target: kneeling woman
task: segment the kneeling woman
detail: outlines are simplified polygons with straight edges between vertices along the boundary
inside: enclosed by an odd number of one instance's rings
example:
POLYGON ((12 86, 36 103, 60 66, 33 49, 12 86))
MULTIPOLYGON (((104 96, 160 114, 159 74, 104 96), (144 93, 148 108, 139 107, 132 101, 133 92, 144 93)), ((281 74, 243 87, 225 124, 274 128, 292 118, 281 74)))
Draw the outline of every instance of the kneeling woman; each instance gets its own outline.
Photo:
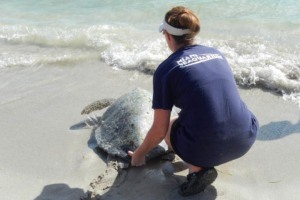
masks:
POLYGON ((177 155, 188 164, 189 172, 186 182, 180 186, 179 193, 184 196, 192 195, 201 192, 216 179, 217 173, 214 167, 227 162, 241 157, 248 151, 255 141, 258 128, 258 123, 255 117, 249 110, 240 97, 232 71, 224 56, 217 49, 201 45, 194 44, 194 39, 200 30, 200 22, 197 16, 190 10, 184 7, 176 7, 167 12, 160 28, 172 53, 169 57, 158 66, 153 79, 153 99, 154 119, 153 124, 141 146, 133 152, 128 152, 132 157, 131 165, 136 166, 145 165, 145 155, 164 139, 177 155), (182 110, 177 119, 170 119, 170 114, 174 105, 182 110))

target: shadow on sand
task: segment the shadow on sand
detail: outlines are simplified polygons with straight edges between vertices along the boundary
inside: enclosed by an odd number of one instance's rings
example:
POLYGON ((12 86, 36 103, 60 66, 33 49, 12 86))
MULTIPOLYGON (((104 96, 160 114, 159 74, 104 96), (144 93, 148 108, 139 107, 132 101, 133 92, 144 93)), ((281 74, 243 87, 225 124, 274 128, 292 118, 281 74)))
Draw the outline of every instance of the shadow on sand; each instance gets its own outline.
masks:
POLYGON ((99 195, 93 198, 88 198, 84 200, 112 200, 116 199, 125 200, 140 199, 147 200, 151 200, 155 199, 160 200, 215 200, 217 196, 217 192, 216 188, 212 185, 206 188, 204 192, 188 197, 183 197, 178 194, 178 189, 179 185, 185 181, 186 177, 179 175, 173 174, 186 169, 181 162, 175 162, 173 163, 165 161, 163 162, 159 162, 155 161, 151 161, 147 166, 136 168, 131 168, 127 170, 127 175, 125 180, 122 184, 118 185, 113 185, 107 192, 102 195, 99 195))
POLYGON ((300 133, 300 119, 296 124, 292 124, 290 121, 286 121, 272 122, 268 124, 261 126, 259 132, 257 139, 263 141, 275 140, 280 139, 292 134, 299 133, 300 133))
POLYGON ((63 183, 59 183, 57 184, 53 184, 45 186, 42 191, 40 195, 33 200, 63 200, 80 199, 83 195, 84 197, 85 193, 83 189, 75 188, 71 188, 67 185, 63 183))
POLYGON ((185 179, 185 177, 174 174, 178 170, 183 170, 182 162, 177 162, 173 163, 165 161, 161 162, 154 161, 143 167, 135 168, 131 168, 127 170, 127 177, 123 183, 117 185, 113 184, 104 194, 92 197, 90 196, 91 192, 87 192, 79 188, 71 188, 67 185, 62 183, 48 185, 44 187, 40 195, 33 200, 101 200, 113 200, 117 199, 124 200, 131 200, 136 199, 151 200, 155 199, 160 200, 215 200, 217 196, 217 189, 212 185, 207 187, 205 191, 194 196, 184 197, 180 196, 177 191, 179 186, 185 179))

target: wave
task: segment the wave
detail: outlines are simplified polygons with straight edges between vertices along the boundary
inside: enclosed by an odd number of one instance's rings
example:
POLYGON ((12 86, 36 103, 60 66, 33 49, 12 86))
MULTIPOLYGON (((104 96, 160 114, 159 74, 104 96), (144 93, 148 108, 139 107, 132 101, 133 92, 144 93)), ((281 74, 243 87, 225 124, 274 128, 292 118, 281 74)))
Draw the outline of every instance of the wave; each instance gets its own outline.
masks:
MULTIPOLYGON (((141 30, 130 27, 103 25, 97 25, 82 27, 57 27, 55 28, 47 27, 13 26, 5 25, 0 27, 0 42, 1 46, 0 61, 0 68, 20 66, 47 66, 51 65, 62 66, 78 64, 93 60, 97 60, 102 61, 114 68, 119 68, 129 70, 135 70, 147 73, 153 74, 156 68, 170 53, 162 36, 153 31, 141 30)), ((225 54, 231 66, 238 84, 244 86, 256 86, 269 89, 274 90, 282 94, 285 98, 295 101, 300 105, 300 68, 299 47, 293 48, 286 46, 279 45, 255 36, 251 36, 236 38, 221 38, 217 39, 205 38, 198 38, 200 43, 209 46, 215 47, 225 54)))
POLYGON ((152 39, 150 32, 147 37, 142 38, 139 31, 133 28, 115 27, 107 25, 97 25, 87 27, 73 28, 66 27, 58 28, 19 26, 7 26, 0 26, 0 40, 2 53, 0 55, 1 60, 0 64, 0 68, 19 66, 38 65, 57 64, 59 65, 72 64, 92 59, 99 59, 114 67, 126 69, 138 69, 142 71, 147 68, 151 71, 168 54, 167 50, 163 50, 164 43, 162 39, 152 39))
POLYGON ((286 47, 280 46, 274 43, 270 43, 261 39, 252 37, 238 40, 234 39, 228 40, 208 40, 205 45, 217 47, 220 51, 224 53, 231 66, 238 85, 243 86, 253 86, 271 90, 283 95, 284 99, 288 99, 293 101, 300 106, 300 60, 298 50, 286 47))

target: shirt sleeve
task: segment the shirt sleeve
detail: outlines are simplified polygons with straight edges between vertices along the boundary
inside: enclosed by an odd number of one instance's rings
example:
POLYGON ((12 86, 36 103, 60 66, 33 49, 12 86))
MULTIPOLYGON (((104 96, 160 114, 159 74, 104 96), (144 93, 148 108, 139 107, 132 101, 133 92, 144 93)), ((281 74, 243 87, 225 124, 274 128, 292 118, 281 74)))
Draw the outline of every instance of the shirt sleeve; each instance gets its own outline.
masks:
POLYGON ((153 97, 152 108, 155 109, 159 109, 172 110, 172 108, 174 104, 174 100, 170 84, 168 80, 168 71, 164 70, 161 69, 164 67, 160 66, 156 72, 154 73, 153 80, 153 97))

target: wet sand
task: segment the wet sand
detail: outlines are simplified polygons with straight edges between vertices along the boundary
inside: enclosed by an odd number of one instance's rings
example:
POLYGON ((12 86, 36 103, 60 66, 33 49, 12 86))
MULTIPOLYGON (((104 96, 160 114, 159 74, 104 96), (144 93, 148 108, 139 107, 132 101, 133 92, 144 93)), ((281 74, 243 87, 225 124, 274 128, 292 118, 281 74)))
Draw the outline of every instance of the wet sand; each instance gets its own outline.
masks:
MULTIPOLYGON (((113 70, 104 64, 94 63, 89 63, 85 66, 75 66, 63 68, 50 67, 21 70, 16 68, 0 71, 0 76, 4 83, 1 87, 0 108, 0 137, 0 195, 2 200, 26 200, 37 199, 74 200, 86 196, 92 182, 100 175, 105 174, 106 164, 106 155, 92 150, 88 145, 91 130, 70 131, 68 127, 84 119, 80 114, 82 108, 93 101, 108 97, 116 98, 137 86, 152 91, 152 76, 132 71, 113 70)), ((240 89, 241 96, 258 118, 261 127, 259 136, 252 149, 242 158, 217 167, 219 176, 215 182, 202 193, 191 197, 183 198, 177 194, 177 186, 184 181, 187 171, 179 158, 172 162, 155 160, 140 168, 131 168, 126 171, 126 177, 121 183, 116 180, 109 183, 110 187, 102 191, 101 199, 118 199, 122 200, 137 199, 184 199, 227 200, 238 199, 255 200, 259 199, 268 200, 286 199, 293 200, 299 199, 300 192, 297 188, 300 183, 300 163, 299 159, 300 127, 300 110, 296 105, 268 92, 257 89, 240 89)))

